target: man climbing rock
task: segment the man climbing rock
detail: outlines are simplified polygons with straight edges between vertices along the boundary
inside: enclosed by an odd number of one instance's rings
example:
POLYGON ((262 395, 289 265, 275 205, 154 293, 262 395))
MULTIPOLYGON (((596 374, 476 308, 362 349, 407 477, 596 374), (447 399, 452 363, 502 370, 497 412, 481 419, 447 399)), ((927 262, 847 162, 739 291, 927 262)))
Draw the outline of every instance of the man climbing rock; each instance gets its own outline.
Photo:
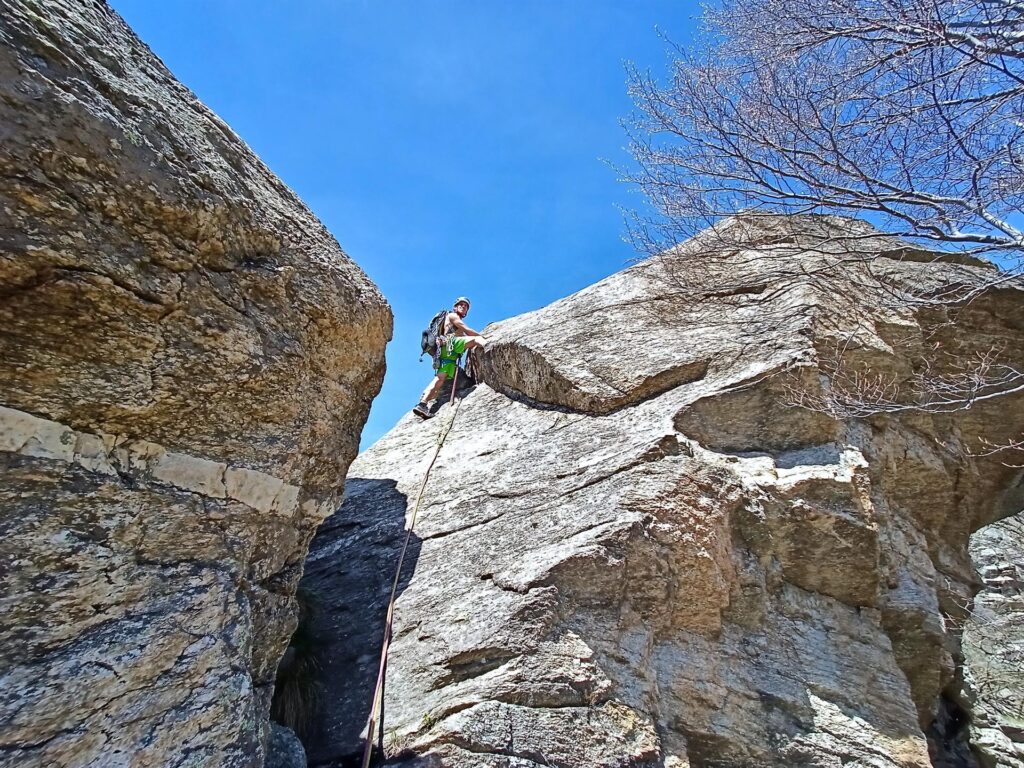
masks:
POLYGON ((436 351, 434 355, 436 376, 424 391, 419 402, 412 412, 425 419, 433 415, 427 404, 437 396, 448 377, 455 377, 457 362, 461 355, 472 349, 485 349, 486 342, 482 335, 465 324, 464 319, 470 310, 470 301, 464 297, 458 297, 455 302, 452 310, 445 315, 437 339, 436 351))

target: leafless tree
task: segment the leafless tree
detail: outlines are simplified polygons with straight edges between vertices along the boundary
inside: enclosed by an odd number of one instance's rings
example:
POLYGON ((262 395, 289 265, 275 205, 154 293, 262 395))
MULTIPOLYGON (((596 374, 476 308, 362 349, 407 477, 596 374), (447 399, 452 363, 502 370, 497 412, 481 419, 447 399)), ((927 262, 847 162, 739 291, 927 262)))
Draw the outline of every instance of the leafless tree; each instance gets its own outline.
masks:
POLYGON ((641 187, 657 213, 632 229, 638 245, 654 253, 674 245, 732 214, 827 213, 867 217, 886 232, 921 243, 994 255, 1014 273, 1024 268, 1024 233, 1019 213, 1024 205, 1024 5, 1017 0, 724 0, 705 11, 703 35, 694 47, 675 47, 671 76, 665 84, 632 70, 629 87, 639 110, 630 132, 637 169, 627 177, 641 187))
POLYGON ((1005 466, 1016 468, 1024 468, 1024 438, 1012 439, 1000 444, 987 440, 983 440, 981 449, 974 453, 979 456, 998 456, 1002 459, 1005 466))
MULTIPOLYGON (((1024 3, 1018 0, 718 0, 704 10, 702 31, 694 45, 671 45, 672 71, 664 83, 633 69, 629 87, 638 109, 629 128, 635 167, 625 175, 645 192, 654 214, 636 216, 630 232, 640 251, 660 255, 679 294, 694 299, 816 283, 825 291, 839 269, 851 280, 850 308, 872 291, 871 302, 962 306, 989 289, 1024 274, 1024 3), (935 251, 935 267, 915 285, 874 272, 877 255, 926 259, 935 251), (947 281, 939 263, 975 255, 995 260, 1003 269, 975 270, 969 282, 947 281), (800 215, 820 225, 797 239, 777 224, 779 214, 800 215), (820 214, 866 218, 870 227, 820 214), (769 247, 749 251, 752 231, 769 247)), ((849 419, 908 410, 946 412, 1022 391, 1024 378, 1019 358, 992 347, 937 367, 927 355, 912 361, 912 372, 870 370, 844 347, 836 350, 823 392, 791 391, 793 404, 849 419)), ((1018 441, 976 449, 1012 450, 1018 441)))
MULTIPOLYGON (((918 368, 907 375, 844 366, 844 355, 841 349, 819 361, 829 378, 827 389, 810 392, 797 388, 789 389, 792 403, 842 419, 863 418, 877 414, 910 411, 945 413, 961 410, 994 398, 1024 392, 1024 372, 999 361, 998 349, 989 349, 966 359, 954 359, 945 372, 935 372, 928 357, 923 357, 918 368)), ((991 455, 1012 446, 992 446, 978 455, 991 455)))

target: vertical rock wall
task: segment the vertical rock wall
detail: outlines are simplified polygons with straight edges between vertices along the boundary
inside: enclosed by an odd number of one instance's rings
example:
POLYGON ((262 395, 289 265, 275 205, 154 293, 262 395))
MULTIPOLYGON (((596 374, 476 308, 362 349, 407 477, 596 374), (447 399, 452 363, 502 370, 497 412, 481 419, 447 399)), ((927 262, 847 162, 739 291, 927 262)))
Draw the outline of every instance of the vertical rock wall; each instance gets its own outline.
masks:
POLYGON ((0 765, 93 766, 261 765, 274 671, 296 621, 292 597, 311 535, 333 509, 372 399, 381 385, 392 317, 379 292, 302 203, 262 164, 236 135, 182 86, 112 10, 102 2, 6 0, 0 23, 0 765))

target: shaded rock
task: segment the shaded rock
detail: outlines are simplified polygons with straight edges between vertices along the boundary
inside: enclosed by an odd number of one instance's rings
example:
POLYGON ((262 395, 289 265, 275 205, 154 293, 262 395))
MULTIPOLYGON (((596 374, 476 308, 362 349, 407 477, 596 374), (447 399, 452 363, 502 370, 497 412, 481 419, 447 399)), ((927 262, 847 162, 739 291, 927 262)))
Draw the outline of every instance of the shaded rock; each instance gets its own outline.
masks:
MULTIPOLYGON (((478 361, 484 383, 465 396, 430 479, 415 533, 415 563, 402 574, 385 700, 386 743, 396 764, 423 766, 930 766, 926 730, 939 714, 940 693, 955 684, 956 624, 974 588, 967 536, 1011 508, 1020 471, 969 453, 982 435, 994 440, 1019 435, 1024 422, 1021 397, 980 402, 956 413, 899 413, 843 420, 786 405, 793 388, 819 393, 830 385, 826 356, 839 343, 866 369, 908 379, 923 360, 937 369, 997 345, 1011 365, 1024 365, 1024 293, 1015 283, 958 308, 893 304, 893 287, 979 282, 991 273, 979 265, 895 259, 867 249, 860 223, 830 218, 779 220, 785 238, 758 236, 729 263, 750 289, 693 299, 674 288, 672 254, 634 266, 551 306, 489 327, 488 353, 478 361), (795 276, 784 285, 758 284, 758 272, 768 263, 795 276)), ((434 447, 454 410, 445 405, 429 423, 406 417, 353 463, 344 501, 311 545, 308 584, 344 607, 345 619, 323 629, 337 661, 325 683, 338 703, 319 738, 306 744, 313 763, 338 764, 358 752, 375 672, 390 574, 379 571, 396 560, 402 526, 434 447)))
POLYGON ((0 765, 260 765, 267 740, 267 714, 276 666, 295 623, 294 593, 309 538, 334 505, 383 371, 383 347, 391 332, 390 312, 377 290, 309 211, 232 132, 178 82, 105 3, 12 1, 0 16, 0 589, 0 765))
POLYGON ((276 723, 271 723, 270 729, 271 735, 265 764, 267 768, 306 768, 307 763, 304 749, 301 742, 294 732, 287 728, 276 723))

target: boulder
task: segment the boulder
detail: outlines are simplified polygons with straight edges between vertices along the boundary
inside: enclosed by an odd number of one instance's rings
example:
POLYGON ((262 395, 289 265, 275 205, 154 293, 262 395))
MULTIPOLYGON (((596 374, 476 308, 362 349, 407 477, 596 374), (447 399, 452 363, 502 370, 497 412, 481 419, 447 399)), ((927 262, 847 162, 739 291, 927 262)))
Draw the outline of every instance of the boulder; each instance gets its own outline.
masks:
POLYGON ((968 362, 995 349, 1005 364, 1024 370, 1024 290, 1014 281, 962 303, 893 300, 913 289, 918 296, 953 285, 982 286, 994 273, 983 263, 899 250, 858 221, 806 216, 756 223, 734 220, 746 242, 718 264, 736 278, 733 289, 695 294, 681 288, 693 249, 714 247, 700 238, 541 309, 488 327, 488 352, 477 361, 483 383, 427 423, 406 416, 350 467, 343 504, 313 540, 304 583, 327 605, 318 633, 330 647, 319 736, 306 742, 311 764, 340 764, 358 753, 369 705, 391 578, 413 500, 440 434, 456 419, 434 465, 399 584, 384 707, 385 746, 394 765, 524 768, 530 766, 723 768, 727 766, 929 766, 942 746, 926 735, 956 689, 957 630, 975 587, 967 541, 972 531, 1019 508, 1021 471, 978 453, 979 440, 1019 438, 1024 422, 1021 394, 927 412, 895 409, 856 417, 793 403, 823 403, 855 373, 867 382, 952 381, 968 362), (831 364, 837 348, 853 370, 845 375, 831 364))
POLYGON ((275 671, 295 624, 294 594, 311 535, 335 506, 369 408, 382 380, 392 315, 378 291, 312 214, 231 130, 184 88, 104 2, 11 0, 0 15, 0 592, 0 765, 95 766, 261 765, 269 733, 267 717, 275 671))

